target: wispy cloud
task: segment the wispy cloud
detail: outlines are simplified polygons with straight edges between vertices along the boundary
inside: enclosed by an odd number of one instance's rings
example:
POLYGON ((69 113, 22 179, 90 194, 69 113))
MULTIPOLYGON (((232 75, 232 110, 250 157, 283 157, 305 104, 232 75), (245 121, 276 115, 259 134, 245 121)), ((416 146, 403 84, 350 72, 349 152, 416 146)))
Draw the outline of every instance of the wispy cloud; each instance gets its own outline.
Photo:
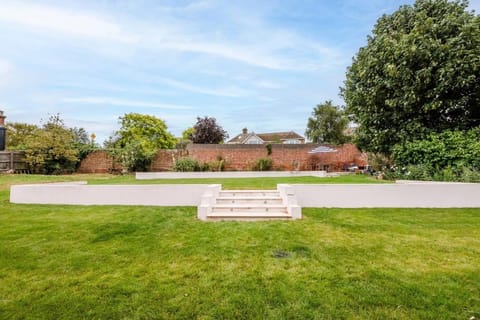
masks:
POLYGON ((228 87, 218 87, 210 88, 193 85, 188 83, 167 78, 159 78, 158 81, 181 90, 215 96, 232 97, 234 98, 248 96, 250 93, 246 90, 232 86, 228 87))
POLYGON ((121 106, 141 108, 169 109, 178 110, 189 110, 194 108, 189 106, 174 104, 159 103, 144 101, 140 101, 124 99, 120 99, 111 97, 74 97, 72 98, 65 98, 61 101, 68 103, 88 104, 95 105, 104 105, 121 106))
MULTIPOLYGON (((222 37, 216 37, 216 29, 199 29, 197 25, 183 18, 171 17, 146 22, 132 18, 120 21, 111 16, 104 16, 94 12, 73 10, 47 5, 42 5, 25 2, 19 4, 3 3, 0 8, 0 21, 12 23, 31 28, 36 33, 44 31, 52 34, 81 37, 92 40, 110 41, 116 44, 124 44, 125 50, 140 49, 149 51, 168 50, 173 52, 201 54, 243 63, 251 66, 277 70, 287 70, 314 69, 318 67, 317 61, 328 59, 336 55, 335 50, 301 37, 294 33, 264 25, 238 25, 236 34, 230 34, 228 38, 222 37), (281 51, 291 51, 288 55, 281 51)), ((207 8, 214 11, 211 1, 192 2, 185 7, 175 8, 175 10, 190 11, 207 8)), ((92 46, 92 50, 100 50, 92 46)), ((102 43, 104 50, 107 45, 102 43)))
POLYGON ((62 34, 79 36, 98 39, 106 39, 126 43, 132 43, 137 42, 138 38, 122 29, 119 24, 91 12, 84 12, 72 11, 52 6, 23 3, 3 3, 0 7, 0 21, 19 24, 27 27, 44 29, 50 32, 54 32, 62 34))

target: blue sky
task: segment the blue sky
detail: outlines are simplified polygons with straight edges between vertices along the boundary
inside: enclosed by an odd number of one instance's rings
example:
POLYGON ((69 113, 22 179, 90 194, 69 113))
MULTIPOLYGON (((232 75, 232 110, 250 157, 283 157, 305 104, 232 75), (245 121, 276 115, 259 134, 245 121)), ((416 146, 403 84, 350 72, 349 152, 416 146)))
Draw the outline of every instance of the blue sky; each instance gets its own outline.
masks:
MULTIPOLYGON (((38 123, 52 114, 60 113, 67 125, 81 127, 97 135, 97 141, 101 142, 119 128, 118 117, 129 112, 155 115, 166 121, 170 132, 179 136, 183 130, 195 123, 197 116, 213 116, 233 138, 244 126, 255 132, 295 131, 303 135, 309 115, 316 104, 329 100, 343 104, 338 94, 347 68, 358 49, 366 43, 366 39, 378 17, 414 1, 372 0, 248 0, 238 1, 216 0, 185 0, 19 1, 0 0, 0 109, 4 110, 10 122, 38 123)), ((479 12, 480 0, 470 1, 470 7, 479 12)))

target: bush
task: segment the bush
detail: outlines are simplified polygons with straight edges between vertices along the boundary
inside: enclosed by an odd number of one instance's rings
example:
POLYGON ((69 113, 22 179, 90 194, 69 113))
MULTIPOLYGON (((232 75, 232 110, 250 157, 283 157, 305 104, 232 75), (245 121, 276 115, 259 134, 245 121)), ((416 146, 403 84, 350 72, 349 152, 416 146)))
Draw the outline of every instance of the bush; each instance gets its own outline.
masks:
POLYGON ((441 133, 432 134, 423 140, 416 140, 400 145, 396 145, 393 150, 393 157, 395 164, 399 166, 416 165, 422 164, 430 166, 440 171, 448 167, 456 168, 469 167, 476 169, 480 169, 480 127, 467 131, 445 131, 441 133))
POLYGON ((273 165, 273 163, 271 159, 269 158, 261 158, 256 162, 255 169, 257 171, 268 171, 272 169, 273 165))
POLYGON ((467 167, 458 168, 448 167, 439 170, 427 165, 410 165, 400 169, 392 170, 386 172, 386 178, 392 180, 398 179, 407 180, 434 181, 466 182, 480 182, 480 170, 467 167))
POLYGON ((480 174, 480 127, 467 131, 446 131, 429 135, 425 140, 414 140, 401 145, 396 145, 393 149, 393 157, 396 167, 403 168, 400 170, 395 170, 395 176, 402 179, 448 181, 463 181, 468 182, 479 181, 478 175, 480 174))
POLYGON ((195 160, 190 158, 182 158, 177 160, 176 159, 174 166, 174 171, 181 172, 189 172, 200 171, 201 167, 199 163, 195 160))

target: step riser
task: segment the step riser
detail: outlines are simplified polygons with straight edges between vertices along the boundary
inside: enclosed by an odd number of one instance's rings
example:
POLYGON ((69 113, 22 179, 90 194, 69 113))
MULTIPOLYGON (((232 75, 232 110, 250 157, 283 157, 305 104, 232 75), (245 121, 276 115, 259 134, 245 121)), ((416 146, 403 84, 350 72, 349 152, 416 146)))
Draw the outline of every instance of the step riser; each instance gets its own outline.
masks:
POLYGON ((274 191, 270 192, 228 192, 222 191, 219 193, 219 197, 247 197, 251 198, 266 197, 280 197, 279 193, 274 191))
POLYGON ((217 204, 221 204, 224 205, 229 204, 233 205, 238 204, 243 204, 264 205, 281 205, 282 203, 282 199, 217 199, 217 204))

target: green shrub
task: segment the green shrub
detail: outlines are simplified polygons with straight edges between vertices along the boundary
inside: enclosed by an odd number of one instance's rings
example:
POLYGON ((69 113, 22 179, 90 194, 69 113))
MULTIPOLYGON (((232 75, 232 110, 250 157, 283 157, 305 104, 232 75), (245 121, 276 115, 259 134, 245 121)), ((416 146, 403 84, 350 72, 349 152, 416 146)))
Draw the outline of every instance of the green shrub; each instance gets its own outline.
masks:
POLYGON ((174 166, 174 171, 181 172, 189 172, 200 171, 201 167, 199 163, 195 160, 190 158, 182 158, 177 160, 176 159, 174 166))
POLYGON ((394 161, 397 166, 417 165, 421 164, 430 166, 438 171, 440 171, 448 167, 455 168, 470 167, 476 169, 480 169, 480 127, 467 131, 446 131, 429 135, 425 140, 416 140, 400 145, 396 145, 393 149, 393 157, 394 161))
POLYGON ((427 180, 444 181, 461 181, 470 182, 479 181, 480 169, 480 127, 467 131, 446 131, 429 135, 425 140, 414 140, 401 145, 397 145, 393 148, 394 172, 394 176, 398 179, 427 180))
POLYGON ((273 165, 272 159, 268 158, 261 158, 256 162, 255 169, 257 171, 268 171, 272 169, 273 165))

